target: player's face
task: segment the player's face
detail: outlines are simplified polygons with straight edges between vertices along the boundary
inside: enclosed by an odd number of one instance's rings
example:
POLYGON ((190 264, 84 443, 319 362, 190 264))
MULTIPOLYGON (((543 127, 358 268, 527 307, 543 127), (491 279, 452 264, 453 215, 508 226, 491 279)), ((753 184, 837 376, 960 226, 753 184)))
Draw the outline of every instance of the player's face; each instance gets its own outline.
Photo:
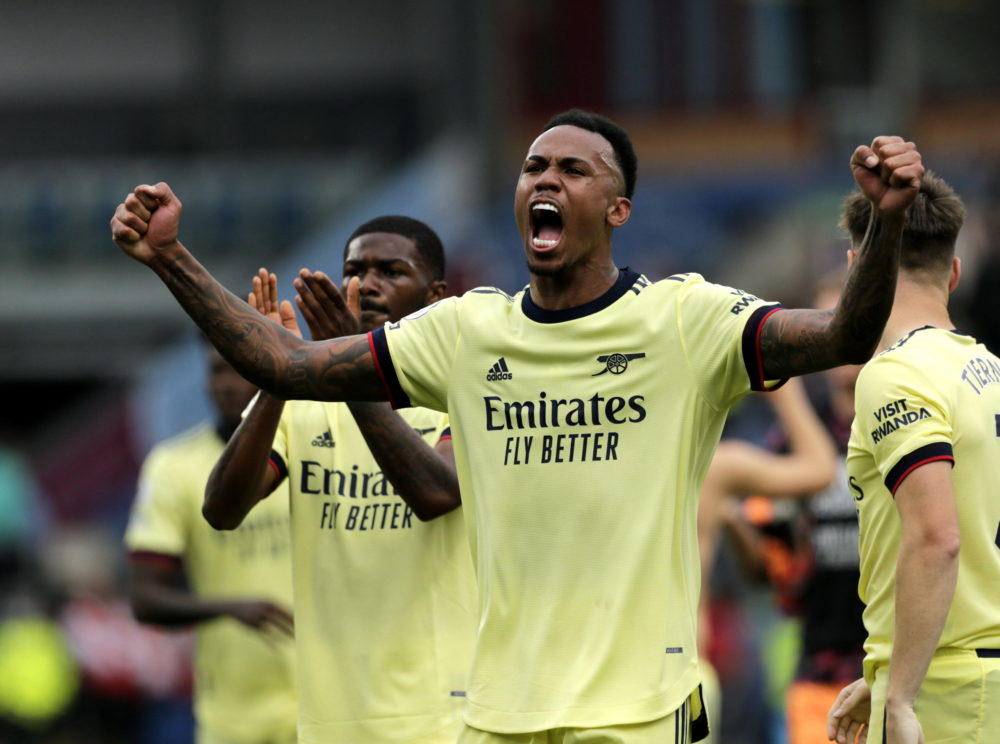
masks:
POLYGON ((632 205, 623 195, 623 177, 617 165, 611 144, 599 134, 573 126, 564 125, 552 128, 541 134, 531 146, 522 167, 515 194, 515 216, 524 244, 529 270, 535 274, 552 275, 595 255, 595 249, 603 248, 610 253, 610 231, 626 222, 632 205))
POLYGON ((350 278, 358 276, 360 283, 361 331, 367 332, 389 321, 395 321, 439 299, 444 296, 445 283, 430 278, 415 242, 407 237, 391 233, 371 233, 354 238, 346 250, 342 286, 345 293, 350 278))
POLYGON ((242 413, 256 392, 256 388, 235 371, 215 349, 210 347, 207 353, 209 369, 209 392, 222 423, 227 427, 234 428, 240 422, 242 413))

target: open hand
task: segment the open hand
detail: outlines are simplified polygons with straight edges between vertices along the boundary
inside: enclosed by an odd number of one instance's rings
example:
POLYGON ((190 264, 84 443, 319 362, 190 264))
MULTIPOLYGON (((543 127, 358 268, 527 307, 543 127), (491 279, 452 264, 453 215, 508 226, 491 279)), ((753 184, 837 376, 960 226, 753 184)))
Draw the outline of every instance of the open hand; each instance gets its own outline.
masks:
POLYGON ((863 193, 871 202, 875 210, 884 215, 902 214, 916 197, 924 171, 921 156, 913 142, 908 142, 897 136, 881 136, 874 139, 871 146, 859 146, 852 155, 851 166, 855 180, 863 193))
POLYGON ((138 185, 118 206, 110 223, 113 240, 123 252, 144 264, 152 262, 161 250, 177 241, 182 204, 166 183, 162 182, 153 185, 138 185))
POLYGON ((867 740, 868 726, 871 710, 871 696, 870 689, 862 677, 842 689, 828 714, 827 725, 827 735, 830 741, 835 741, 839 744, 864 744, 867 740))
POLYGON ((346 300, 334 283, 326 274, 302 269, 293 283, 298 293, 296 301, 298 307, 309 327, 312 339, 316 341, 357 334, 360 328, 360 280, 353 276, 346 287, 346 300))
POLYGON ((261 268, 252 280, 252 289, 248 296, 248 303, 259 312, 301 338, 302 334, 292 304, 287 300, 278 302, 277 279, 276 274, 268 272, 265 268, 261 268))
POLYGON ((252 601, 233 601, 228 613, 231 617, 249 627, 264 633, 277 633, 284 636, 294 637, 294 622, 293 615, 286 609, 272 602, 264 600, 252 601))

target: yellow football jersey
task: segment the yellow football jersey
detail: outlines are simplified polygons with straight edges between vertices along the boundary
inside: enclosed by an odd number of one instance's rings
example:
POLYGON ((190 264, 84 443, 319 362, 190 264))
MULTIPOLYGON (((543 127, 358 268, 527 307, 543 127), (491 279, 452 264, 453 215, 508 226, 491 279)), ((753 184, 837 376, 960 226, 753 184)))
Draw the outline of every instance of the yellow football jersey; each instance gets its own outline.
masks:
POLYGON ((421 405, 449 412, 470 542, 477 570, 481 615, 467 702, 466 723, 479 729, 507 734, 563 727, 593 727, 656 720, 680 707, 699 680, 695 627, 700 575, 695 523, 697 494, 730 407, 753 388, 762 388, 758 333, 765 317, 777 308, 741 291, 711 284, 694 274, 677 275, 656 283, 625 269, 614 287, 584 306, 549 312, 534 304, 527 290, 511 296, 492 288, 474 289, 459 298, 449 298, 372 333, 370 342, 393 405, 421 405))
MULTIPOLYGON (((124 540, 130 551, 154 553, 181 558, 192 591, 197 595, 216 598, 268 599, 292 610, 291 564, 287 489, 282 488, 252 511, 236 531, 215 531, 204 519, 201 512, 207 478, 224 448, 224 442, 207 422, 154 447, 143 464, 138 489, 124 540)), ((294 645, 291 639, 263 635, 230 618, 221 618, 196 625, 195 686, 195 714, 199 727, 217 736, 242 741, 284 740, 295 732, 297 712, 294 663, 294 645)))
MULTIPOLYGON (((477 615, 474 576, 460 508, 429 522, 420 522, 381 471, 345 403, 287 402, 275 440, 272 461, 290 485, 300 708, 299 741, 303 744, 408 742, 414 744, 451 744, 457 738, 477 615)), ((446 415, 425 409, 402 411, 402 418, 432 446, 448 433, 446 415)))
POLYGON ((894 491, 910 472, 928 462, 943 460, 953 462, 952 479, 958 514, 961 543, 956 591, 938 648, 1000 648, 1000 534, 1000 497, 996 494, 1000 479, 1000 360, 971 337, 950 331, 928 327, 913 332, 873 359, 861 370, 856 389, 856 414, 849 445, 847 468, 859 515, 860 595, 866 605, 864 620, 867 631, 865 675, 872 684, 876 667, 889 661, 895 622, 895 571, 900 542, 900 518, 893 502, 894 491))

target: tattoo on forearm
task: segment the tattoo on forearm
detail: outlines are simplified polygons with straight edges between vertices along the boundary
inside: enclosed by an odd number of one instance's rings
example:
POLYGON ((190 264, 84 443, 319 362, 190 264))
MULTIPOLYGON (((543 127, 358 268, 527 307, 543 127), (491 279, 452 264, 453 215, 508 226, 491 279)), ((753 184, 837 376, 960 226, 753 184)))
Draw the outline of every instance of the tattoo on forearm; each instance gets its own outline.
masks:
POLYGON ((242 375, 262 388, 284 398, 344 399, 348 388, 359 399, 377 398, 383 393, 376 379, 365 337, 337 339, 321 346, 303 343, 221 286, 190 255, 182 255, 165 264, 160 273, 164 281, 182 306, 220 352, 242 375))
POLYGON ((877 344, 892 307, 898 268, 901 222, 873 218, 848 277, 836 311, 791 310, 774 314, 767 320, 761 333, 761 349, 765 377, 769 379, 799 375, 845 364, 862 363, 868 359, 877 344))
POLYGON ((797 370, 813 370, 822 368, 828 342, 828 331, 833 311, 789 310, 771 315, 761 332, 761 355, 764 362, 764 374, 766 379, 776 379, 804 373, 797 370))

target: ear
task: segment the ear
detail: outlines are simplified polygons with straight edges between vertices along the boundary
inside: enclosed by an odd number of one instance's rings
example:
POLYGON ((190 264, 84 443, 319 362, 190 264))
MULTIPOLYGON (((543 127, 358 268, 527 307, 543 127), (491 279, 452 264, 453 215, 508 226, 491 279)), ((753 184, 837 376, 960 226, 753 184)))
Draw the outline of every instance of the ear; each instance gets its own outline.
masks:
POLYGON ((621 227, 627 222, 630 216, 632 207, 631 202, 627 197, 615 197, 613 203, 608 207, 607 214, 607 223, 613 228, 621 227))
POLYGON ((853 264, 856 259, 857 255, 857 251, 854 247, 847 249, 846 254, 847 263, 847 267, 850 268, 853 264))
POLYGON ((953 292, 959 284, 961 276, 961 259, 957 257, 953 257, 951 265, 948 286, 949 293, 953 292))
POLYGON ((447 296, 447 282, 444 280, 435 280, 429 283, 426 298, 427 296, 426 304, 429 305, 447 296))

